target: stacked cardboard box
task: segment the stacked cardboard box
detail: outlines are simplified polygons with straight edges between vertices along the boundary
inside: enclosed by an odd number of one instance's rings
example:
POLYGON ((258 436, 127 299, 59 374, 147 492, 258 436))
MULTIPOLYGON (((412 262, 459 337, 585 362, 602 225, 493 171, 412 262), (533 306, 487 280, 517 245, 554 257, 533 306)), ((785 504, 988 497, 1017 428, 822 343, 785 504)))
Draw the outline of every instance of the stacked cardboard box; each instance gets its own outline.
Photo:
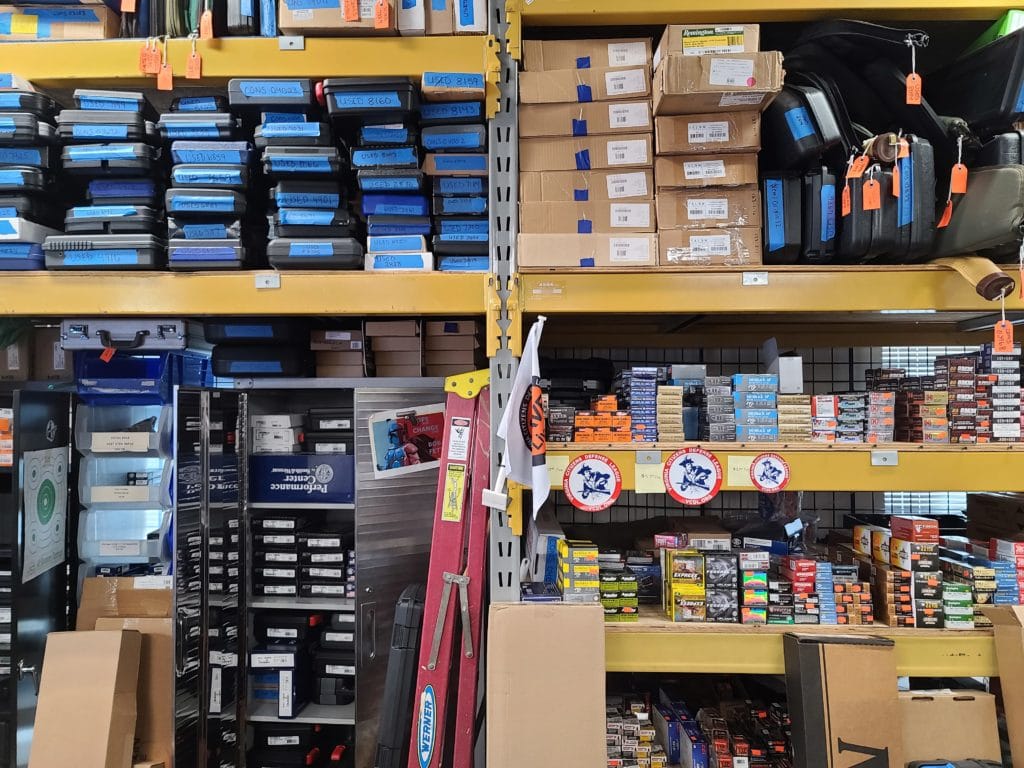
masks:
POLYGON ((482 324, 475 320, 450 320, 446 321, 425 321, 424 336, 426 376, 451 376, 487 367, 482 341, 482 324))
MULTIPOLYGON (((627 765, 646 766, 650 768, 668 768, 669 758, 662 743, 656 740, 659 721, 656 714, 652 715, 648 697, 640 695, 617 696, 609 694, 606 698, 606 726, 607 764, 610 768, 627 765)), ((659 723, 665 727, 664 716, 659 723)))
POLYGON ((418 377, 422 376, 423 350, 420 321, 414 319, 365 321, 364 334, 373 351, 377 377, 418 377))
POLYGON ((547 438, 549 442, 561 442, 568 443, 574 441, 574 429, 577 410, 572 406, 549 406, 547 410, 547 438))
POLYGON ((959 556, 952 556, 944 549, 945 556, 939 559, 945 583, 966 585, 971 591, 973 603, 973 619, 975 627, 992 627, 991 620, 983 614, 983 607, 994 605, 997 586, 994 567, 967 562, 966 552, 959 556))
POLYGON ((658 386, 657 391, 657 427, 658 439, 664 442, 682 442, 685 438, 683 422, 683 409, 684 387, 680 386, 658 386))
POLYGON ((622 402, 629 410, 631 422, 632 440, 636 442, 654 442, 658 441, 657 386, 659 372, 656 367, 635 367, 620 372, 617 377, 614 386, 622 402))
POLYGON ((658 191, 659 263, 664 266, 761 264, 761 202, 758 190, 757 153, 760 148, 760 114, 782 87, 781 53, 759 51, 759 28, 755 25, 714 26, 668 25, 656 52, 653 86, 657 158, 655 162, 655 183, 658 191))
POLYGON ((845 565, 837 564, 832 566, 836 615, 836 623, 846 625, 869 625, 874 623, 874 616, 870 582, 860 581, 860 565, 845 565))
POLYGON ((777 442, 779 438, 778 413, 777 406, 778 376, 774 374, 736 374, 732 376, 733 398, 735 405, 736 440, 740 442, 777 442), (776 401, 772 406, 766 406, 768 401, 776 401))
POLYGON ((933 389, 909 389, 897 392, 896 403, 894 439, 900 442, 931 443, 949 443, 948 391, 933 389))
POLYGON ((656 223, 654 202, 651 91, 651 43, 645 39, 530 41, 524 43, 524 71, 520 77, 520 229, 518 259, 522 268, 630 268, 655 266, 657 259, 656 223))
POLYGON ((794 611, 795 599, 792 582, 775 574, 768 579, 768 595, 767 624, 795 624, 794 611))
POLYGON ((306 418, 301 414, 258 414, 251 417, 251 450, 255 453, 295 453, 300 451, 303 438, 303 424, 306 418))
POLYGON ((833 564, 829 562, 819 561, 816 565, 814 588, 819 600, 819 624, 838 624, 838 619, 837 605, 835 593, 835 583, 833 571, 833 564))
POLYGON ((992 344, 985 344, 982 348, 979 370, 991 384, 991 395, 990 408, 984 408, 979 405, 978 418, 978 442, 988 442, 982 437, 990 437, 990 442, 1019 442, 1021 438, 1022 411, 1021 404, 1021 343, 1014 343, 1012 353, 996 353, 992 344))
POLYGON ((705 560, 704 555, 694 549, 661 549, 661 562, 663 577, 663 607, 668 617, 675 622, 703 622, 706 618, 706 599, 705 560))
POLYGON ((732 376, 709 376, 705 378, 704 397, 705 408, 701 412, 702 418, 698 425, 700 439, 704 440, 732 442, 736 440, 735 404, 733 399, 732 376))
POLYGON ((595 603, 600 601, 599 553, 596 545, 588 541, 563 539, 558 540, 558 562, 557 587, 564 602, 583 603, 595 603))
POLYGON ((755 564, 747 561, 747 553, 740 553, 740 578, 741 622, 745 624, 766 624, 768 619, 769 600, 767 562, 755 564), (752 565, 756 567, 743 567, 752 565))
POLYGON ((360 378, 366 376, 367 362, 363 331, 357 329, 329 330, 313 330, 310 334, 310 349, 314 352, 316 359, 316 375, 320 378, 360 378))
POLYGON ((811 396, 802 394, 779 394, 777 400, 779 435, 779 439, 784 442, 790 441, 807 442, 811 440, 812 432, 812 419, 811 396))
POLYGON ((591 410, 574 411, 574 439, 579 442, 611 442, 615 443, 630 442, 632 438, 631 427, 631 415, 629 411, 619 410, 619 404, 617 395, 603 395, 591 399, 591 410))
POLYGON ((936 358, 934 366, 937 387, 946 391, 948 396, 948 410, 950 443, 977 443, 977 427, 976 422, 978 411, 977 375, 979 359, 976 355, 948 355, 936 358))
POLYGON ((782 557, 779 570, 780 577, 791 583, 794 597, 794 624, 820 624, 820 614, 821 600, 816 589, 817 561, 805 557, 791 556, 782 557))
POLYGON ((639 617, 639 609, 637 576, 622 567, 614 569, 606 569, 602 567, 600 571, 600 601, 604 610, 605 622, 621 623, 636 622, 639 617))
POLYGON ((989 543, 989 557, 993 560, 1005 561, 1012 564, 1016 571, 1016 578, 1018 590, 1018 604, 1024 604, 1024 542, 1006 540, 993 538, 989 543))
POLYGON ((838 426, 838 399, 833 395, 816 395, 811 398, 811 442, 820 442, 833 443, 837 441, 838 426))
POLYGON ((701 433, 707 431, 707 413, 705 393, 705 386, 707 375, 706 366, 698 364, 679 364, 670 366, 668 381, 669 385, 683 387, 683 428, 685 439, 695 441, 701 439, 701 433))
POLYGON ((939 557, 939 530, 937 521, 931 518, 911 515, 892 516, 890 521, 889 562, 892 567, 909 574, 909 579, 914 621, 912 625, 923 628, 941 628, 944 624, 942 583, 943 579, 939 557))
POLYGON ((738 566, 738 556, 730 552, 705 552, 706 612, 706 619, 710 622, 735 623, 739 621, 738 566))

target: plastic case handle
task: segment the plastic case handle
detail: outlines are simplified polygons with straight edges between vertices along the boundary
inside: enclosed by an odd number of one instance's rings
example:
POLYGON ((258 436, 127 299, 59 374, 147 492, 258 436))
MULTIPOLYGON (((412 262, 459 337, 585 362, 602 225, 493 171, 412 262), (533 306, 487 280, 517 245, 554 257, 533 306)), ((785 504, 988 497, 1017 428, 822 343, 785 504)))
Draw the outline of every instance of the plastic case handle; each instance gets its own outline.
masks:
POLYGON ((110 332, 106 330, 100 330, 98 333, 98 338, 105 349, 125 350, 130 349, 137 349, 143 346, 149 334, 149 330, 138 330, 132 340, 127 340, 117 341, 113 339, 110 332))

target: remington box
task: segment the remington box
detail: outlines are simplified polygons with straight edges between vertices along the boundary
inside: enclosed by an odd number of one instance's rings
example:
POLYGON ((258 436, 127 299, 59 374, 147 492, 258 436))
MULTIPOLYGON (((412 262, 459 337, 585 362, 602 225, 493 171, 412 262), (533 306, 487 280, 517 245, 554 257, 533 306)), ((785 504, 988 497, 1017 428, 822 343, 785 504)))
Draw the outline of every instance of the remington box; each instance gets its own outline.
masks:
POLYGON ((940 571, 939 558, 939 545, 935 543, 908 541, 892 535, 889 544, 890 564, 900 569, 918 572, 940 571))
POLYGON ((710 25, 706 24, 687 25, 669 24, 666 28, 657 46, 654 61, 655 66, 665 57, 672 54, 691 56, 753 52, 760 51, 759 26, 755 24, 710 25))

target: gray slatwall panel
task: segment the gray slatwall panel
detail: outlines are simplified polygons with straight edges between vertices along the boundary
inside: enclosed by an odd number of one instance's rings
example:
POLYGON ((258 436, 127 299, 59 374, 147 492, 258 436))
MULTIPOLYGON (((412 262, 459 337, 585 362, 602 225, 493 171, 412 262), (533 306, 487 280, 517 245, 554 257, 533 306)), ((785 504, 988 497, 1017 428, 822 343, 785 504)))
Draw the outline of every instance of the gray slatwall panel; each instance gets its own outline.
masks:
POLYGON ((438 472, 432 470, 379 480, 374 478, 367 418, 375 413, 444 402, 442 390, 382 389, 356 390, 354 398, 356 425, 356 513, 355 517, 357 604, 357 693, 356 768, 373 768, 377 739, 377 716, 383 692, 396 601, 407 584, 426 581, 438 472), (366 633, 371 632, 371 614, 375 614, 375 635, 371 639, 366 633))

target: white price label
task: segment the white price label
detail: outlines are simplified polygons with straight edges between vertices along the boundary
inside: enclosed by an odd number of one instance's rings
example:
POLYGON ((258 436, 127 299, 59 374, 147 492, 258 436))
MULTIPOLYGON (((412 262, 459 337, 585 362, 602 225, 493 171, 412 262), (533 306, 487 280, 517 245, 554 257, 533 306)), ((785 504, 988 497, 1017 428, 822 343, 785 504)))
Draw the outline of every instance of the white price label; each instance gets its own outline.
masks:
POLYGON ((352 422, 348 419, 333 419, 331 420, 322 420, 320 423, 320 427, 324 430, 346 430, 352 428, 352 422))
POLYGON ((134 590, 172 589, 173 585, 173 576, 143 576, 141 577, 134 577, 133 586, 134 590))
POLYGON ((258 668, 290 667, 294 666, 294 654, 286 653, 254 653, 251 658, 251 667, 258 668))
POLYGON ((128 556, 137 556, 141 554, 141 542, 137 541, 101 541, 99 544, 99 552, 100 556, 117 556, 121 557, 128 556))
POLYGON ((729 256, 732 252, 730 235, 724 234, 722 235, 694 235, 690 237, 690 249, 695 257, 720 257, 729 256))
POLYGON ((756 82, 753 76, 754 72, 754 59, 712 58, 709 75, 709 81, 710 85, 733 87, 754 87, 756 82))
POLYGON ((347 444, 343 443, 317 443, 316 448, 316 452, 319 454, 347 454, 347 444))
POLYGON ((687 199, 686 203, 687 207, 687 216, 690 221, 702 220, 724 220, 729 218, 728 198, 699 198, 697 199, 687 199))
POLYGON ((297 553, 267 551, 265 555, 267 562, 293 563, 297 563, 297 553))
POLYGON ((323 638, 325 642, 344 643, 349 643, 354 642, 355 634, 353 633, 333 632, 324 632, 323 638))
POLYGON ((325 340, 330 341, 350 341, 352 338, 352 331, 327 330, 324 333, 325 340))
POLYGON ((20 369, 20 352, 17 344, 12 344, 6 348, 7 364, 7 368, 12 371, 20 369))
POLYGON ((607 45, 608 59, 608 67, 644 66, 647 62, 646 47, 644 42, 633 42, 629 43, 612 43, 607 45))
POLYGON ((269 627, 266 632, 268 638, 291 639, 297 639, 298 635, 298 630, 294 628, 279 628, 269 627))
POLYGON ((728 142, 729 138, 729 123, 726 121, 705 121, 687 123, 688 143, 695 144, 728 142))
POLYGON ((612 238, 609 242, 609 257, 611 262, 618 263, 647 263, 651 261, 650 246, 650 240, 646 238, 612 238))
POLYGON ((295 569, 269 568, 265 568, 262 575, 267 578, 295 578, 295 569))
POLYGON ((341 538, 327 538, 321 537, 319 538, 309 538, 306 543, 309 548, 337 548, 341 547, 341 538))
POLYGON ((149 450, 149 432, 98 432, 92 434, 91 443, 91 450, 96 453, 145 452, 149 450))
POLYGON ((269 595, 294 595, 296 591, 295 585, 266 585, 264 588, 265 593, 269 595))
POLYGON ((609 71, 605 75, 607 95, 641 94, 647 91, 644 69, 636 69, 634 70, 609 71))
POLYGON ((349 676, 357 674, 354 666, 334 665, 325 665, 325 672, 329 675, 342 675, 349 676))
POLYGON ((322 568, 317 568, 310 568, 310 576, 314 578, 342 578, 343 574, 342 569, 322 568))
POLYGON ((295 537, 292 535, 265 535, 263 538, 264 543, 267 544, 289 545, 295 543, 295 537))
POLYGON ((345 589, 345 585, 335 585, 313 584, 311 585, 311 591, 313 594, 336 595, 344 594, 345 589))
POLYGON ((295 529, 295 521, 286 519, 264 519, 262 522, 263 528, 268 529, 291 530, 295 529))
POLYGON ((278 717, 291 717, 294 715, 293 708, 293 687, 294 683, 292 671, 288 670, 279 672, 278 689, 278 717))
POLYGON ((149 500, 150 493, 149 486, 93 486, 92 491, 92 502, 145 502, 149 500))
POLYGON ((684 177, 689 180, 725 178, 726 174, 724 160, 711 160, 707 161, 692 161, 683 163, 684 177))
POLYGON ((300 744, 300 737, 296 735, 294 736, 267 736, 267 746, 296 746, 300 744))
POLYGON ((651 220, 651 205, 647 203, 628 204, 620 203, 610 204, 610 225, 615 228, 646 228, 650 226, 651 220))
POLYGON ((217 667, 211 668, 210 686, 210 714, 220 714, 222 705, 222 673, 221 668, 217 667))
POLYGON ((310 561, 314 563, 343 563, 345 558, 344 553, 339 552, 337 553, 312 553, 310 556, 310 561))
POLYGON ((607 145, 607 162, 609 166, 631 165, 644 164, 648 163, 647 141, 642 140, 627 140, 623 141, 610 141, 607 145))
POLYGON ((649 194, 646 174, 642 172, 615 174, 607 176, 607 190, 609 199, 617 199, 633 197, 645 197, 649 194))
POLYGON ((649 104, 645 102, 616 103, 609 104, 608 111, 608 120, 610 128, 649 128, 651 121, 649 104))

